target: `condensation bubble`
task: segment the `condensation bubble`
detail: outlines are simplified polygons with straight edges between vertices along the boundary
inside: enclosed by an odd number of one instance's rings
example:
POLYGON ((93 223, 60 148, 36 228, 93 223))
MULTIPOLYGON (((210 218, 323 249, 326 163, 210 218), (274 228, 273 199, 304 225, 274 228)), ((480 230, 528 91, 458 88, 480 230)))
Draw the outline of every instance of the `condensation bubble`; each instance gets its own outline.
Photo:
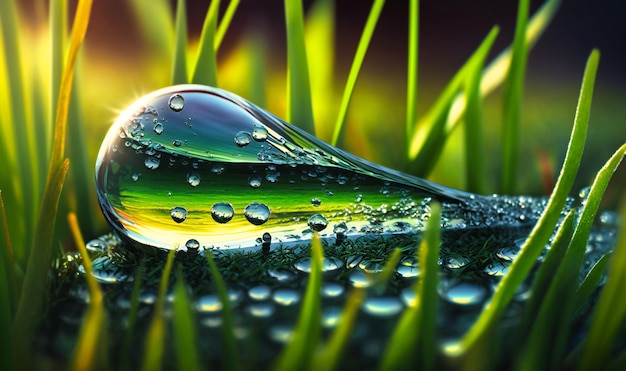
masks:
POLYGON ((173 95, 169 98, 168 105, 171 110, 175 112, 179 112, 182 111, 185 105, 185 101, 183 97, 179 94, 174 94, 176 95, 173 95))

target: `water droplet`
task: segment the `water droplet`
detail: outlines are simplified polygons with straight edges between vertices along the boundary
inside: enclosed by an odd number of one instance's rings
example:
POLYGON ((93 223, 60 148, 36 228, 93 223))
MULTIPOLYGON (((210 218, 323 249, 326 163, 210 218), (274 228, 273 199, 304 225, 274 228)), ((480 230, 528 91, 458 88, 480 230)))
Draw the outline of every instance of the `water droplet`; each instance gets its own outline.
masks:
POLYGON ((262 142, 266 140, 268 135, 267 129, 264 128, 266 127, 259 126, 255 126, 252 133, 252 137, 255 141, 262 142))
POLYGON ((186 242, 185 247, 186 247, 188 252, 195 251, 193 250, 197 251, 200 247, 200 244, 198 240, 194 239, 191 239, 186 242))
POLYGON ((175 112, 179 112, 183 110, 185 103, 185 101, 183 97, 179 94, 174 94, 176 95, 173 95, 169 98, 168 105, 171 110, 175 112))
POLYGON ((328 223, 328 221, 323 215, 319 214, 315 214, 309 218, 307 225, 313 230, 318 232, 323 230, 327 227, 328 223))
POLYGON ((253 287, 248 290, 248 294, 250 298, 257 301, 261 301, 269 299, 271 294, 271 290, 268 286, 264 285, 259 285, 253 287))
POLYGON ((233 206, 229 203, 225 202, 218 202, 212 206, 211 213, 212 218, 217 222, 223 224, 229 222, 233 218, 234 214, 234 210, 233 206))
POLYGON ((150 156, 151 157, 147 157, 144 162, 145 167, 151 170, 154 170, 158 168, 160 164, 160 160, 156 157, 150 156))
POLYGON ((234 142, 240 147, 245 147, 250 144, 251 140, 251 136, 250 133, 244 131, 240 131, 235 135, 234 142))
POLYGON ((276 281, 281 282, 287 282, 291 281, 296 277, 294 273, 286 269, 282 268, 277 268, 275 269, 271 269, 267 271, 268 275, 276 280, 276 281))
POLYGON ((372 286, 373 282, 373 280, 364 272, 359 270, 355 270, 357 271, 354 271, 349 274, 348 281, 356 288, 366 288, 372 286))
POLYGON ((340 320, 342 312, 341 308, 334 306, 330 307, 326 307, 322 309, 322 326, 325 328, 331 328, 336 327, 340 320))
POLYGON ((403 308, 401 301, 395 297, 370 297, 365 300, 363 304, 363 310, 367 313, 374 316, 381 317, 390 317, 395 315, 401 312, 403 308))
POLYGON ((162 123, 156 123, 153 128, 154 132, 158 135, 162 134, 163 130, 164 130, 163 125, 162 123))
POLYGON ((180 223, 186 220, 187 216, 187 211, 184 207, 177 206, 177 207, 172 208, 170 213, 171 217, 176 223, 180 223))
MULTIPOLYGON (((133 277, 129 275, 117 265, 112 262, 109 256, 105 255, 92 260, 92 276, 94 276, 98 282, 106 284, 113 284, 123 282, 129 282, 133 280, 133 277)), ((85 273, 84 267, 80 264, 79 269, 80 272, 85 273)))
POLYGON ((322 287, 322 296, 326 298, 338 298, 342 296, 345 290, 343 285, 333 282, 326 282, 322 287))
POLYGON ((244 210, 244 215, 249 222, 255 225, 261 225, 267 222, 270 217, 270 208, 266 205, 258 202, 254 202, 246 206, 244 210))
POLYGON ((262 178, 259 176, 250 176, 248 180, 248 184, 253 188, 258 188, 261 186, 262 178))
POLYGON ((311 200, 311 204, 316 207, 319 207, 321 205, 322 201, 318 198, 314 198, 311 200))
POLYGON ((200 183, 200 177, 198 173, 194 172, 189 172, 187 175, 187 182, 193 187, 197 187, 200 183))
POLYGON ((104 251, 107 247, 106 243, 100 239, 93 239, 86 244, 86 247, 87 251, 92 252, 100 252, 104 251))
POLYGON ((267 318, 272 316, 275 312, 275 308, 273 304, 267 303, 253 303, 255 304, 250 304, 247 308, 248 313, 252 316, 258 318, 267 318))
POLYGON ((199 312, 206 313, 215 313, 221 311, 222 307, 222 303, 217 295, 212 294, 208 295, 205 295, 198 298, 196 302, 196 308, 199 312))
POLYGON ((462 306, 474 306, 483 303, 489 292, 486 286, 475 282, 463 281, 451 284, 446 281, 443 281, 439 291, 442 298, 450 303, 462 306))
POLYGON ((284 306, 291 306, 297 304, 300 300, 300 294, 298 291, 291 289, 277 289, 274 293, 272 297, 274 302, 279 305, 284 306))

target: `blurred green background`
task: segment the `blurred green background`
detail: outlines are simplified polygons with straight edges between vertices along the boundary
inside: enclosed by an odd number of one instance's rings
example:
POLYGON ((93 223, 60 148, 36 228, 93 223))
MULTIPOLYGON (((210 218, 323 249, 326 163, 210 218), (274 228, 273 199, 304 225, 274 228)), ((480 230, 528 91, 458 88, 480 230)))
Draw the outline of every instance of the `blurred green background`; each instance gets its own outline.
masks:
MULTIPOLYGON (((602 54, 592 111, 588 145, 575 189, 588 185, 599 167, 625 139, 626 95, 626 15, 620 2, 610 1, 599 4, 591 0, 564 1, 555 18, 529 56, 524 103, 520 192, 539 195, 548 193, 540 172, 541 157, 557 172, 563 159, 573 119, 585 61, 592 48, 598 47, 602 54)), ((88 164, 94 163, 101 139, 120 111, 141 95, 169 84, 172 54, 155 40, 171 32, 173 24, 155 16, 155 29, 163 28, 163 35, 143 30, 135 12, 152 10, 134 8, 130 2, 122 0, 95 1, 79 70, 80 87, 76 90, 83 107, 85 138, 89 152, 88 164)), ((385 5, 362 68, 349 111, 347 125, 339 146, 362 157, 393 168, 404 168, 404 122, 405 112, 408 6, 405 1, 388 1, 385 5)), ((423 114, 453 75, 475 49, 494 24, 502 28, 491 53, 491 59, 513 41, 517 2, 448 0, 444 1, 423 1, 420 10, 418 117, 423 114)), ((250 1, 242 0, 218 53, 219 86, 251 100, 281 117, 286 117, 285 79, 286 49, 283 2, 275 0, 250 1), (263 96, 250 90, 254 72, 263 71, 265 90, 263 96)), ((327 98, 313 102, 318 136, 329 142, 347 74, 372 2, 337 0, 336 4, 335 53, 321 58, 331 59, 334 68, 327 98)), ((496 191, 500 168, 501 94, 498 90, 485 101, 485 141, 490 190, 496 191)), ((462 125, 450 140, 430 179, 453 187, 464 189, 462 125)), ((190 45, 197 41, 208 6, 208 1, 187 0, 190 45)), ((608 205, 615 205, 619 189, 626 187, 626 172, 622 169, 615 177, 605 199, 608 205)), ((34 22, 45 17, 47 11, 42 1, 33 5, 21 4, 34 22)), ((35 40, 46 31, 33 24, 32 29, 35 40)), ((531 1, 531 15, 542 4, 537 1, 531 1)), ((317 70, 311 67, 311 79, 315 83, 317 70)), ((97 224, 103 233, 107 228, 101 220, 97 224)), ((316 54, 316 49, 309 47, 309 59, 316 54)), ((308 10, 313 1, 304 1, 304 10, 308 10)))

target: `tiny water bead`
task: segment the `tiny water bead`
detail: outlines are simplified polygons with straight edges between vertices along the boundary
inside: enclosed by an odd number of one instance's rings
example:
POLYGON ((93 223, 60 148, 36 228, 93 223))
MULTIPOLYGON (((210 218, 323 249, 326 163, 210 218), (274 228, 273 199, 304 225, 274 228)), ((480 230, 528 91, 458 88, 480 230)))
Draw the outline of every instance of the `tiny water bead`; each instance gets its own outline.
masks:
POLYGON ((269 244, 259 237, 270 234, 272 248, 285 244, 307 242, 317 230, 338 243, 367 234, 414 234, 420 232, 430 215, 430 202, 437 201, 443 205, 442 229, 503 226, 512 227, 534 223, 545 206, 547 200, 524 197, 475 196, 371 163, 329 145, 239 97, 223 90, 199 85, 179 85, 156 91, 138 100, 121 114, 110 129, 100 149, 96 165, 96 185, 99 203, 107 220, 123 240, 137 247, 153 247, 171 250, 183 246, 193 238, 201 247, 220 249, 245 248, 264 248, 269 244))

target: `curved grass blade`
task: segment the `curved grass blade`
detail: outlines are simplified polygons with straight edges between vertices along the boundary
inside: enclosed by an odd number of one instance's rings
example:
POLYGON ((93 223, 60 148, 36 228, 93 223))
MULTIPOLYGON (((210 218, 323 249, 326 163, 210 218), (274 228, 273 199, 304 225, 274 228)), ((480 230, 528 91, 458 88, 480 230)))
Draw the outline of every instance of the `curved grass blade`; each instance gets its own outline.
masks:
POLYGON ((184 84, 188 83, 187 66, 187 27, 186 4, 185 0, 177 0, 176 15, 174 38, 174 48, 172 72, 172 84, 184 84))
POLYGON ((333 136, 331 141, 331 145, 335 146, 338 141, 346 119, 348 108, 356 82, 359 73, 366 53, 385 1, 383 0, 375 0, 369 14, 357 48, 344 90, 338 116, 334 128, 333 136))
POLYGON ((441 206, 436 203, 431 205, 431 214, 424 233, 424 239, 420 245, 418 255, 421 272, 420 279, 414 287, 416 297, 415 304, 406 309, 395 328, 387 345, 380 368, 384 370, 415 369, 417 364, 419 369, 430 370, 435 368, 436 344, 436 323, 438 296, 437 291, 439 270, 438 264, 440 241, 441 206))
POLYGON ((95 365, 99 365, 104 369, 106 369, 107 352, 108 348, 106 344, 104 326, 106 319, 106 314, 103 302, 103 295, 95 278, 92 274, 92 263, 85 246, 76 217, 74 213, 68 214, 68 222, 78 249, 82 258, 82 264, 85 270, 85 277, 89 293, 89 303, 85 314, 76 345, 72 355, 71 368, 74 370, 84 370, 93 368, 95 365))
MULTIPOLYGON (((428 160, 435 163, 440 152, 432 149, 433 143, 445 143, 445 139, 456 126, 463 115, 466 103, 464 95, 457 92, 462 81, 465 65, 455 74, 435 103, 418 122, 410 139, 407 156, 409 161, 414 161, 422 152, 433 153, 438 156, 428 160), (439 124, 440 119, 445 120, 439 128, 439 124)), ((533 16, 527 24, 525 39, 529 50, 531 49, 553 19, 562 0, 547 0, 533 16)), ((496 57, 484 71, 481 83, 481 94, 485 96, 492 92, 503 82, 510 65, 511 51, 508 47, 496 57)), ((426 176, 430 171, 426 172, 427 166, 423 165, 419 166, 411 165, 415 169, 420 170, 417 175, 426 176)))
MULTIPOLYGON (((611 259, 607 283, 603 289, 597 304, 589 331, 584 343, 580 365, 579 370, 594 368, 602 369, 609 364, 609 354, 613 340, 626 319, 626 301, 623 297, 623 289, 626 284, 626 201, 622 200, 620 216, 620 234, 611 259)), ((612 157, 611 162, 619 162, 626 153, 626 145, 623 145, 617 153, 612 157)), ((613 166, 603 168, 604 176, 610 177, 613 166)))
POLYGON ((287 55, 288 59, 287 76, 288 83, 287 90, 287 121, 295 124, 311 134, 315 135, 315 129, 312 106, 310 82, 305 41, 303 13, 301 0, 284 0, 287 37, 287 55))
POLYGON ((321 300, 320 295, 322 280, 323 250, 318 234, 316 231, 311 243, 311 270, 300 311, 297 324, 293 331, 293 336, 280 355, 278 361, 275 366, 275 370, 283 371, 299 369, 310 364, 314 352, 317 348, 321 332, 321 300))
POLYGON ((525 32, 527 24, 529 9, 529 0, 519 0, 517 19, 514 40, 512 47, 511 61, 504 86, 503 97, 503 124, 502 139, 503 157, 501 189, 501 193, 506 194, 513 194, 515 191, 515 186, 518 180, 519 140, 521 129, 522 99, 524 79, 527 61, 527 54, 528 50, 525 39, 525 32))
POLYGON ((385 291, 387 285, 394 274, 397 265, 400 259, 402 251, 400 248, 395 248, 392 253, 387 260, 384 265, 381 272, 375 277, 377 290, 381 293, 385 291))
POLYGON ((239 355, 236 340, 234 334, 234 322, 228 294, 222 275, 221 275, 217 266, 214 261, 213 256, 210 250, 206 250, 206 256, 212 278, 219 298, 222 305, 222 325, 225 350, 225 357, 227 364, 227 369, 232 370, 240 370, 242 367, 239 361, 239 355))
POLYGON ((582 155, 587 131, 592 96, 599 59, 599 52, 594 49, 588 60, 584 75, 574 124, 565 160, 554 189, 545 210, 521 249, 521 253, 511 265, 508 273, 499 283, 490 302, 481 313, 474 324, 462 340, 461 347, 465 352, 483 348, 479 342, 487 341, 486 337, 514 295, 517 287, 523 282, 552 233, 564 207, 566 199, 574 181, 582 155))
POLYGON ((191 82, 193 83, 213 86, 217 87, 217 76, 216 43, 216 36, 217 20, 220 2, 219 0, 212 0, 205 18, 200 40, 197 60, 191 82))
POLYGON ((357 317, 358 312, 365 295, 364 291, 360 289, 356 289, 350 293, 347 299, 343 310, 341 314, 339 324, 335 329, 330 339, 323 349, 314 357, 312 370, 332 370, 336 369, 341 357, 343 351, 352 333, 352 329, 357 317))
POLYGON ((579 287, 576 293, 574 304, 574 310, 576 311, 580 310, 589 298, 598 287, 599 283, 606 272, 606 269, 610 260, 610 254, 605 254, 592 267, 579 287))
POLYGON ((231 0, 219 25, 215 38, 215 50, 219 50, 219 48, 226 33, 229 27, 235 12, 239 4, 240 0, 231 0))
POLYGON ((498 28, 494 28, 489 34, 477 51, 476 57, 469 66, 466 77, 465 85, 467 104, 464 117, 465 127, 465 155, 466 187, 467 191, 480 194, 486 193, 486 180, 483 132, 483 111, 482 107, 483 101, 480 92, 480 84, 482 77, 482 72, 485 60, 498 33, 498 28))
POLYGON ((147 371, 158 371, 162 369, 166 334, 165 318, 163 313, 164 309, 165 299, 168 287, 172 265, 175 255, 175 250, 171 250, 168 254, 166 262, 162 273, 157 300, 156 301, 152 320, 148 328, 145 340, 145 349, 150 351, 145 351, 142 366, 142 370, 147 371))
MULTIPOLYGON (((173 46, 175 42, 175 27, 172 12, 170 8, 170 1, 166 0, 131 0, 130 2, 138 22, 137 23, 141 30, 141 35, 145 38, 146 42, 151 49, 155 51, 154 54, 168 61, 173 60, 173 46)), ((171 77, 167 75, 165 83, 171 77)))
POLYGON ((175 352, 178 362, 178 369, 192 371, 201 370, 198 342, 196 327, 196 322, 192 310, 191 303, 180 267, 179 266, 174 293, 174 306, 173 323, 175 352))

